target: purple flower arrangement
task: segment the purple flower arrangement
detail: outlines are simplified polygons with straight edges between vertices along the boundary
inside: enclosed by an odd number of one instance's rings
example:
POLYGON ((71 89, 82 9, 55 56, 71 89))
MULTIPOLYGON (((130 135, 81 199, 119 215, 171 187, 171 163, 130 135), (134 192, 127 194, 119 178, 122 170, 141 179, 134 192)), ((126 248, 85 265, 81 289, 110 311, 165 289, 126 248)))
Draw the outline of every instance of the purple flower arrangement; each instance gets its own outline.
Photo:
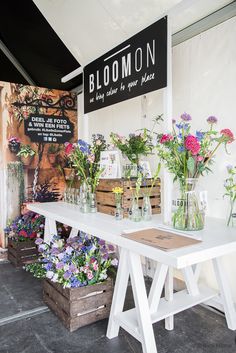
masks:
POLYGON ((34 239, 43 235, 44 229, 44 217, 37 214, 33 212, 29 211, 23 215, 16 218, 11 222, 8 224, 4 231, 8 236, 8 237, 17 242, 21 242, 31 240, 29 239, 34 239))
POLYGON ((40 256, 38 263, 26 265, 26 270, 34 274, 35 277, 40 278, 48 278, 53 282, 60 283, 65 288, 77 288, 102 282, 108 278, 108 272, 118 266, 118 261, 114 256, 114 247, 95 237, 89 236, 81 232, 79 237, 68 238, 66 241, 59 236, 54 236, 49 245, 40 238, 37 239, 36 242, 40 256))

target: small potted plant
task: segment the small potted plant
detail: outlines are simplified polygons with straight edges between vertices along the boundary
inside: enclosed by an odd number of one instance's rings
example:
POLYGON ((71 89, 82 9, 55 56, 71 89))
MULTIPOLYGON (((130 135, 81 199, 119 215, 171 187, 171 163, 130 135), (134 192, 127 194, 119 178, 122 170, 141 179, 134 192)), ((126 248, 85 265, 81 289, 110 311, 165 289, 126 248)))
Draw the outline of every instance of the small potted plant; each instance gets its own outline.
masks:
POLYGON ((38 251, 35 242, 35 238, 43 236, 44 226, 44 217, 30 211, 29 211, 23 215, 16 218, 13 221, 9 223, 4 231, 8 238, 8 260, 17 267, 21 267, 25 264, 36 260, 38 255, 38 251))
POLYGON ((16 137, 10 137, 8 141, 8 147, 11 153, 17 154, 19 152, 21 144, 20 140, 16 137))
POLYGON ((22 162, 25 166, 29 166, 31 164, 32 160, 36 153, 31 147, 30 145, 21 145, 19 152, 18 151, 17 156, 19 156, 22 162))
POLYGON ((43 295, 44 301, 70 331, 74 331, 78 328, 108 317, 112 300, 113 288, 113 282, 110 276, 111 273, 117 265, 118 261, 114 256, 114 247, 105 243, 104 241, 81 232, 79 236, 70 238, 65 241, 60 236, 54 236, 50 243, 44 243, 42 239, 37 239, 38 250, 41 255, 37 263, 25 266, 26 270, 32 273, 35 277, 44 279, 43 284, 43 295))
POLYGON ((54 166, 56 163, 57 156, 60 150, 60 147, 58 145, 54 144, 50 144, 48 149, 47 154, 48 160, 51 165, 54 166))

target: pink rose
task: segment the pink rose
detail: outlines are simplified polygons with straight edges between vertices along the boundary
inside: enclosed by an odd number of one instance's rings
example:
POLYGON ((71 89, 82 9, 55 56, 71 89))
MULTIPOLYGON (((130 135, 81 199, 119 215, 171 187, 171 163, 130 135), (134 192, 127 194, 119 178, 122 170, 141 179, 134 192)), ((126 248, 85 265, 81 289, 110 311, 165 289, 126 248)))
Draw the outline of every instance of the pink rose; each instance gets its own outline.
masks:
POLYGON ((163 143, 169 142, 173 140, 173 136, 169 134, 163 134, 160 140, 160 143, 165 144, 163 143))
POLYGON ((195 155, 199 153, 201 147, 199 142, 195 136, 191 135, 190 135, 186 137, 185 142, 185 148, 193 154, 191 155, 195 155))

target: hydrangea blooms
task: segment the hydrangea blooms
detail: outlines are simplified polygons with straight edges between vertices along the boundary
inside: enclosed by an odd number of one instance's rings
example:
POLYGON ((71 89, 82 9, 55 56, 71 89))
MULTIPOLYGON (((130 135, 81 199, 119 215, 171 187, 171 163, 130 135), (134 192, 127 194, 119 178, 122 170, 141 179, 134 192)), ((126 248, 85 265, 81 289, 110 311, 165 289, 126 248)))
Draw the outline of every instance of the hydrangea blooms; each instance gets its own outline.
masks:
POLYGON ((33 212, 29 211, 23 215, 16 218, 11 222, 9 223, 5 229, 5 233, 9 236, 8 237, 16 241, 22 242, 23 241, 28 241, 29 239, 33 239, 42 235, 44 230, 44 217, 37 214, 33 212))
POLYGON ((26 269, 31 272, 39 278, 47 278, 54 282, 62 284, 64 288, 75 288, 93 284, 104 281, 108 276, 108 270, 118 265, 118 261, 114 256, 114 247, 110 244, 106 244, 103 240, 81 233, 79 237, 68 238, 66 242, 58 236, 54 236, 50 244, 44 243, 42 239, 37 239, 38 250, 41 255, 38 264, 26 265, 26 269))

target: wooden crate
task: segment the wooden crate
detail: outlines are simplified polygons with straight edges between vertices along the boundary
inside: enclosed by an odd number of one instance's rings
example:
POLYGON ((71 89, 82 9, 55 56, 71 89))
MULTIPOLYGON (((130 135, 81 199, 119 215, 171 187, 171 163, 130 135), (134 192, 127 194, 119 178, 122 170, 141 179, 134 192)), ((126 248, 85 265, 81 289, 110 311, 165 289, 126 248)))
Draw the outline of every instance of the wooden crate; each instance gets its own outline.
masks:
MULTIPOLYGON (((127 180, 129 179, 100 179, 99 184, 96 189, 97 207, 98 211, 104 213, 111 215, 115 215, 115 196, 112 190, 115 187, 123 187, 122 206, 124 210, 124 217, 128 217, 128 212, 131 204, 133 189, 135 189, 136 179, 127 180)), ((152 207, 152 214, 159 214, 161 211, 161 190, 160 179, 157 179, 153 188, 150 196, 150 200, 152 207)), ((140 193, 139 203, 140 209, 142 206, 143 199, 143 195, 144 186, 142 186, 140 193)), ((152 180, 148 178, 146 187, 150 188, 152 184, 152 180)))
POLYGON ((63 288, 60 284, 51 282, 50 280, 43 280, 43 297, 44 301, 48 306, 59 318, 67 329, 72 332, 81 327, 103 319, 109 316, 113 292, 113 281, 109 278, 107 281, 94 285, 76 288, 63 288))
POLYGON ((36 261, 38 257, 38 251, 37 247, 35 243, 35 239, 23 242, 17 242, 9 238, 8 243, 8 259, 13 265, 17 267, 21 267, 27 263, 31 263, 36 261))

